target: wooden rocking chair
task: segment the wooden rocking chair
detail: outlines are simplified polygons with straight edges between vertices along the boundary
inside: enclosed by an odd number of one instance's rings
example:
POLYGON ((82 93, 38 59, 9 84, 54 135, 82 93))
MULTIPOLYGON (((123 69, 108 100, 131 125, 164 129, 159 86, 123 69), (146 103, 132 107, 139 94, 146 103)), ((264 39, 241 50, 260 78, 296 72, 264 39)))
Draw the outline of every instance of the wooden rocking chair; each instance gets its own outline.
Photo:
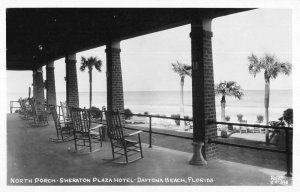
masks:
POLYGON ((31 106, 26 104, 27 100, 28 99, 24 99, 20 98, 19 100, 20 108, 20 112, 19 112, 21 119, 26 120, 33 119, 33 114, 31 108, 31 106))
POLYGON ((67 124, 62 120, 60 120, 60 118, 58 114, 57 113, 56 106, 52 105, 49 106, 51 112, 56 129, 57 138, 49 138, 50 141, 55 142, 64 142, 73 140, 73 131, 71 126, 69 125, 71 124, 67 124))
POLYGON ((128 134, 124 134, 124 130, 122 124, 119 111, 105 111, 105 114, 108 128, 107 132, 111 142, 113 160, 115 160, 115 154, 118 154, 122 156, 125 156, 125 162, 115 162, 118 163, 130 163, 140 159, 144 157, 143 155, 141 143, 140 134, 143 131, 138 131, 128 134), (133 159, 134 160, 129 160, 129 156, 135 155, 136 154, 140 154, 140 157, 133 159), (130 137, 134 136, 137 135, 138 137, 138 141, 133 140, 129 140, 130 137))
POLYGON ((73 130, 74 139, 75 143, 75 151, 77 151, 86 152, 84 151, 87 147, 89 150, 89 152, 95 152, 100 150, 100 148, 98 149, 92 150, 93 144, 98 143, 100 143, 100 147, 102 147, 102 137, 101 132, 102 132, 101 128, 104 125, 100 124, 92 128, 91 129, 91 125, 90 110, 82 109, 80 108, 70 107, 70 113, 73 130), (81 146, 81 149, 78 148, 78 146, 81 146), (95 130, 98 129, 98 131, 95 130))
POLYGON ((42 110, 42 111, 38 113, 35 105, 35 102, 32 98, 31 100, 30 98, 29 103, 31 106, 33 117, 35 127, 36 126, 45 126, 49 125, 48 120, 48 112, 44 110, 42 110))

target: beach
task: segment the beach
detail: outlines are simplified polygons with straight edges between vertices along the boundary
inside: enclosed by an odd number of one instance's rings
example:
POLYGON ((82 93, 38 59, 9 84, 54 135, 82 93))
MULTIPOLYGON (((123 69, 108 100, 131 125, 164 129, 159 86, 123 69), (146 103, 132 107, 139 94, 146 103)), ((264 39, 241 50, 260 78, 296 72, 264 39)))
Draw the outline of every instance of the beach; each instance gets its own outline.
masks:
MULTIPOLYGON (((130 92, 124 91, 124 107, 129 109, 134 113, 139 113, 143 114, 146 112, 153 115, 162 115, 169 116, 180 113, 179 103, 180 99, 180 91, 138 91, 130 92)), ((243 114, 243 119, 248 121, 246 123, 256 123, 256 115, 264 115, 264 90, 244 90, 244 97, 240 100, 233 97, 226 97, 226 116, 230 116, 231 118, 230 122, 237 122, 237 114, 243 114)), ((269 115, 270 121, 278 120, 278 118, 282 116, 284 110, 293 107, 292 90, 271 90, 270 98, 269 115)), ((187 116, 192 117, 192 91, 184 91, 184 114, 187 116)), ((101 109, 103 105, 106 106, 107 97, 106 92, 93 92, 93 105, 101 109)), ((26 92, 7 93, 7 112, 9 112, 9 101, 16 101, 21 97, 28 97, 28 93, 26 92)), ((89 99, 89 92, 80 92, 79 95, 80 107, 88 107, 89 99)), ((217 121, 219 121, 221 117, 221 110, 220 103, 221 97, 217 96, 215 97, 217 121)), ((57 92, 57 105, 61 101, 65 101, 65 92, 57 92)), ((169 122, 175 122, 172 120, 154 119, 154 123, 169 122)))

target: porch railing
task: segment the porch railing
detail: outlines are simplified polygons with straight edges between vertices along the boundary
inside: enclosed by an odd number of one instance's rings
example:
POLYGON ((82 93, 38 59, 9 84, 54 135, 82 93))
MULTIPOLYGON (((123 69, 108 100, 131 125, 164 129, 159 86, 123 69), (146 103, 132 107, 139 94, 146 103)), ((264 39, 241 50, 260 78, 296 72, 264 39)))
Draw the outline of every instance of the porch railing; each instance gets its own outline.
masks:
POLYGON ((289 127, 284 127, 268 126, 264 125, 248 124, 232 123, 218 122, 214 121, 210 121, 207 123, 212 124, 229 125, 234 126, 232 125, 239 126, 249 127, 260 128, 271 129, 280 130, 284 130, 285 132, 285 150, 272 149, 268 148, 245 145, 231 143, 219 141, 215 139, 209 139, 208 142, 210 145, 211 143, 218 144, 231 146, 238 147, 252 149, 266 151, 272 152, 283 153, 286 155, 286 175, 287 177, 291 177, 292 176, 291 171, 291 157, 292 153, 290 143, 290 137, 289 135, 290 131, 293 131, 293 128, 289 127))
POLYGON ((13 109, 16 109, 14 108, 19 109, 21 108, 19 102, 20 101, 10 101, 10 113, 13 113, 13 109), (15 106, 14 103, 18 103, 19 106, 15 106))
MULTIPOLYGON (((187 121, 191 122, 193 121, 192 119, 182 118, 167 117, 163 116, 155 115, 137 114, 130 114, 130 115, 142 117, 146 117, 149 118, 149 131, 145 130, 141 130, 144 132, 149 133, 149 148, 152 148, 152 134, 162 135, 167 136, 175 137, 185 139, 193 140, 193 138, 191 137, 184 136, 171 134, 158 132, 157 131, 153 131, 152 126, 152 119, 154 118, 167 119, 183 121, 187 121)), ((130 128, 132 127, 125 126, 126 129, 134 130, 138 130, 140 129, 130 128)), ((125 115, 125 113, 120 113, 123 114, 125 115)))
MULTIPOLYGON (((285 150, 273 149, 253 146, 238 144, 231 143, 219 141, 213 138, 212 138, 208 140, 208 144, 213 144, 211 143, 236 147, 252 149, 273 152, 280 153, 284 153, 286 156, 286 176, 290 177, 292 176, 291 171, 291 159, 292 151, 289 149, 291 148, 289 135, 290 131, 293 131, 293 128, 289 127, 281 127, 271 126, 252 124, 232 123, 220 122, 212 121, 208 121, 208 124, 219 124, 224 125, 241 126, 259 128, 271 129, 280 130, 284 130, 285 132, 285 150)), ((184 139, 193 140, 193 139, 194 138, 185 136, 159 132, 153 130, 152 118, 168 119, 181 121, 185 122, 188 121, 192 123, 193 119, 168 117, 156 115, 140 114, 135 114, 131 113, 132 116, 145 117, 149 119, 149 125, 148 130, 141 130, 144 132, 149 134, 149 148, 152 148, 152 134, 162 135, 184 139)), ((135 130, 140 130, 140 129, 129 127, 125 125, 124 129, 135 130)), ((58 110, 59 116, 62 116, 61 110, 61 106, 57 106, 58 110)), ((99 121, 94 120, 93 123, 99 123, 99 121)), ((121 114, 126 115, 124 114, 128 115, 128 112, 127 114, 123 112, 121 114)), ((104 111, 100 111, 103 116, 104 111)))

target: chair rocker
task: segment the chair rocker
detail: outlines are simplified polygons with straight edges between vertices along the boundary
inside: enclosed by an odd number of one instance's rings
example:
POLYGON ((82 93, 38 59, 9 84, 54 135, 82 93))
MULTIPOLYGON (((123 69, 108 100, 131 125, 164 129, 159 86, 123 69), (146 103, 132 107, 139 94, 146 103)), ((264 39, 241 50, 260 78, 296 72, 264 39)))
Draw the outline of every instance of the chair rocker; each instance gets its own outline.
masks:
POLYGON ((56 130, 57 138, 49 138, 50 141, 55 142, 65 142, 73 140, 73 131, 71 126, 69 125, 71 124, 67 124, 62 120, 60 120, 60 118, 57 113, 56 106, 52 105, 49 106, 52 115, 56 130))
POLYGON ((125 157, 125 161, 121 162, 114 161, 117 163, 130 163, 138 160, 143 158, 144 156, 143 155, 141 141, 140 136, 141 130, 129 134, 125 134, 124 131, 121 120, 119 111, 105 111, 105 114, 108 128, 107 133, 108 131, 108 136, 110 139, 112 151, 113 160, 125 157), (136 154, 140 154, 140 157, 134 159, 129 161, 129 157, 136 154), (134 136, 138 136, 138 141, 129 139, 134 136), (121 156, 117 158, 115 158, 115 154, 117 154, 121 156))
POLYGON ((98 125, 92 128, 91 129, 91 125, 90 110, 82 109, 80 108, 70 107, 70 112, 71 120, 73 128, 73 132, 75 145, 75 151, 77 152, 95 152, 100 150, 100 148, 93 150, 93 144, 100 144, 100 147, 102 147, 102 133, 101 135, 102 130, 101 130, 103 125, 101 124, 98 125), (86 149, 89 149, 89 151, 86 151, 86 149))

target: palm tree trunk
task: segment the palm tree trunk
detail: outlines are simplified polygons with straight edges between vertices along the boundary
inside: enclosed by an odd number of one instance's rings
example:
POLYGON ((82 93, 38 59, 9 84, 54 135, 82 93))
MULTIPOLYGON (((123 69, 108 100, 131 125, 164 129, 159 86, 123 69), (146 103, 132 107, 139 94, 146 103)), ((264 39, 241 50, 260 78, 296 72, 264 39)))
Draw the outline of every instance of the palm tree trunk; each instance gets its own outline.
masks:
MULTIPOLYGON (((270 79, 265 79, 265 96, 264 100, 265 110, 265 125, 268 125, 269 121, 269 105, 270 89, 270 79)), ((269 142, 269 131, 267 128, 265 132, 266 140, 266 144, 269 144, 270 140, 269 142)))
MULTIPOLYGON (((184 84, 184 77, 181 77, 180 84, 181 84, 181 88, 180 101, 180 118, 184 118, 184 94, 183 90, 184 84)), ((184 123, 183 122, 182 124, 180 120, 180 126, 182 128, 184 127, 184 123)))
POLYGON ((226 104, 225 95, 223 95, 221 101, 221 121, 223 121, 224 123, 225 119, 225 110, 226 104))
POLYGON ((92 103, 92 72, 90 69, 89 74, 89 78, 90 88, 89 92, 90 90, 89 97, 90 97, 89 102, 89 109, 91 109, 92 103))

